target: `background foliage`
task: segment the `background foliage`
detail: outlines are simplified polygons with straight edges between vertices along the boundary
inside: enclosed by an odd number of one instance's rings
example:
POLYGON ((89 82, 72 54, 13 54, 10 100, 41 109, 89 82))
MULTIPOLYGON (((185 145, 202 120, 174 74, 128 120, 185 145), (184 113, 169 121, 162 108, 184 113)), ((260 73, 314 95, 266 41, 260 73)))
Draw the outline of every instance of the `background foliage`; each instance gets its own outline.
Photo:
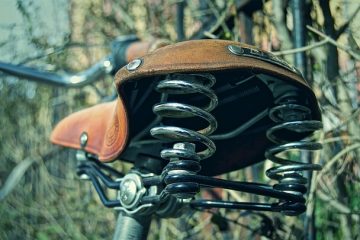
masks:
MULTIPOLYGON (((291 35, 293 26, 291 9, 288 1, 273 0, 264 2, 263 9, 250 16, 236 13, 236 7, 241 1, 199 0, 186 1, 185 18, 185 36, 189 36, 201 27, 201 21, 212 14, 218 19, 215 25, 222 29, 221 33, 211 30, 206 33, 208 37, 245 41, 277 53, 292 63, 294 52, 305 51, 308 61, 307 76, 319 100, 323 114, 324 130, 316 135, 325 146, 321 154, 314 155, 313 161, 324 165, 324 171, 313 175, 307 213, 297 219, 275 214, 267 214, 275 230, 272 239, 315 239, 357 239, 360 235, 360 161, 359 91, 360 59, 360 22, 358 1, 324 0, 306 0, 307 47, 293 50, 291 35), (227 16, 235 16, 232 28, 224 24, 227 16), (199 8, 201 2, 206 2, 207 8, 199 8), (250 32, 243 32, 245 23, 250 32)), ((116 216, 115 212, 102 206, 89 183, 79 181, 75 176, 75 163, 74 152, 53 147, 48 141, 51 130, 60 119, 73 112, 96 103, 101 97, 112 93, 112 79, 108 77, 103 79, 94 86, 68 90, 46 86, 0 74, 0 162, 0 239, 93 239, 112 238, 116 216)), ((19 0, 15 1, 3 0, 0 4, 0 60, 33 66, 51 71, 77 71, 82 70, 106 54, 111 40, 120 35, 136 33, 141 38, 157 37, 176 42, 175 18, 176 4, 181 1, 149 0, 118 1, 106 0, 63 0, 43 1, 19 0)), ((260 235, 261 217, 255 215, 247 216, 234 212, 219 211, 215 214, 191 212, 181 219, 159 220, 153 221, 150 239, 251 239, 260 235)), ((240 180, 270 181, 262 175, 271 164, 266 162, 258 166, 228 174, 224 177, 240 180)), ((249 200, 250 196, 223 190, 224 199, 249 200)), ((126 168, 120 163, 116 163, 117 168, 126 168)))

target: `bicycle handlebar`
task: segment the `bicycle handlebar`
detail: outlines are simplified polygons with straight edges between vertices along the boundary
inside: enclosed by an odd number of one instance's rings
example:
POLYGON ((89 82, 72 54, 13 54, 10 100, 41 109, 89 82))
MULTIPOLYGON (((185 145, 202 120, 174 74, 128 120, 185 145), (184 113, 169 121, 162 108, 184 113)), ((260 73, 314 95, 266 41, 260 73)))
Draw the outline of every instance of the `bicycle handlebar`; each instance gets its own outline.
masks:
POLYGON ((62 74, 62 75, 45 71, 38 70, 33 68, 6 63, 0 61, 0 71, 20 78, 24 78, 38 82, 43 83, 49 84, 57 86, 68 87, 81 87, 85 85, 89 84, 95 81, 99 78, 106 73, 109 73, 112 69, 112 65, 109 56, 104 59, 91 66, 91 67, 79 73, 73 74, 62 74))
POLYGON ((53 73, 36 69, 29 67, 7 63, 0 61, 0 71, 20 78, 24 78, 38 82, 69 88, 81 87, 94 82, 102 76, 106 74, 115 74, 119 69, 130 61, 147 53, 150 49, 152 44, 149 42, 143 42, 133 35, 123 36, 118 38, 113 41, 111 48, 112 53, 94 64, 87 69, 79 73, 71 74, 66 73, 62 74, 53 73))

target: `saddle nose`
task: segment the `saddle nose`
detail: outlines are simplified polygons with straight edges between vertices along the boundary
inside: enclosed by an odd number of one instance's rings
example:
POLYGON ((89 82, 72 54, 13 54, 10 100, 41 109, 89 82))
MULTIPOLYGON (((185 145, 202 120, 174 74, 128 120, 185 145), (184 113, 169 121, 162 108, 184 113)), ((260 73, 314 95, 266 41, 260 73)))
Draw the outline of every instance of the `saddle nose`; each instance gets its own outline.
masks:
POLYGON ((81 149, 89 153, 96 155, 102 161, 110 161, 115 159, 123 150, 127 141, 128 131, 128 123, 125 108, 121 99, 112 102, 99 104, 72 114, 61 121, 58 124, 53 131, 50 138, 52 143, 66 147, 77 149, 81 149))

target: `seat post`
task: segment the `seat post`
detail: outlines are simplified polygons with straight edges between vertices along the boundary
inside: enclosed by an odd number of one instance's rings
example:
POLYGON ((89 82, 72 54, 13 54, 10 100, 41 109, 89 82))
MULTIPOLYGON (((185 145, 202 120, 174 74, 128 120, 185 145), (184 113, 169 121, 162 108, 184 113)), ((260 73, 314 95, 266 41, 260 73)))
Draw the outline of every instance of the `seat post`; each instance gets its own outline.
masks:
POLYGON ((139 216, 129 215, 122 211, 120 211, 119 214, 116 225, 115 232, 113 239, 114 240, 125 240, 129 239, 136 240, 140 240, 147 239, 147 237, 149 229, 151 222, 151 215, 145 216, 139 216))

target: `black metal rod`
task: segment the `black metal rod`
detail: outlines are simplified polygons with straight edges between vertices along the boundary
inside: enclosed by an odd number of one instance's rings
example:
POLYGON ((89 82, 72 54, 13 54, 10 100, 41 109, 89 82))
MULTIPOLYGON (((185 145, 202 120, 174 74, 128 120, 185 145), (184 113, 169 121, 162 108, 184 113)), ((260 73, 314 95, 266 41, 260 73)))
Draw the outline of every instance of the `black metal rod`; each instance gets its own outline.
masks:
POLYGON ((85 171, 85 172, 90 179, 94 186, 98 194, 100 199, 104 206, 111 208, 121 206, 120 202, 117 200, 110 200, 107 198, 105 193, 100 184, 100 183, 96 177, 91 172, 87 171, 85 171))
POLYGON ((264 203, 248 202, 234 202, 230 201, 212 200, 201 199, 199 200, 194 200, 190 202, 190 206, 194 208, 201 208, 205 209, 212 208, 220 208, 245 210, 264 211, 278 212, 282 212, 286 215, 291 216, 295 216, 300 214, 304 212, 306 208, 304 203, 296 203, 288 202, 268 204, 264 203))
POLYGON ((214 200, 210 200, 200 199, 198 200, 194 200, 190 202, 190 206, 196 208, 216 208, 237 209, 247 210, 264 211, 270 211, 279 210, 274 208, 272 204, 259 203, 247 202, 234 202, 228 201, 214 200))
POLYGON ((104 183, 106 187, 113 189, 120 189, 120 183, 112 180, 109 176, 107 176, 96 167, 91 164, 83 164, 78 166, 78 171, 81 175, 84 171, 87 175, 89 173, 96 177, 100 178, 103 183, 104 183))
POLYGON ((160 185, 162 182, 162 177, 160 176, 153 176, 151 177, 147 177, 142 179, 143 181, 143 183, 145 187, 155 185, 160 185))
MULTIPOLYGON (((292 0, 292 4, 293 22, 294 26, 293 31, 293 40, 294 48, 299 48, 305 46, 306 40, 306 33, 304 15, 305 5, 306 1, 302 0, 292 0)), ((306 71, 306 57, 305 52, 297 52, 294 56, 294 60, 295 66, 305 75, 303 76, 307 76, 306 71)))
POLYGON ((176 8, 176 27, 177 37, 177 41, 182 41, 185 39, 184 24, 184 14, 185 2, 186 1, 182 0, 178 2, 177 1, 176 8))
POLYGON ((111 174, 117 177, 124 177, 124 174, 105 164, 99 161, 98 159, 94 158, 89 158, 89 160, 95 164, 95 165, 104 170, 107 171, 111 174))
POLYGON ((190 182, 197 183, 205 187, 215 187, 229 189, 264 196, 296 202, 303 203, 305 202, 305 199, 301 196, 273 189, 272 186, 264 184, 256 183, 242 182, 234 181, 219 179, 211 177, 199 175, 173 174, 175 175, 169 175, 165 177, 166 184, 175 183, 190 182))

